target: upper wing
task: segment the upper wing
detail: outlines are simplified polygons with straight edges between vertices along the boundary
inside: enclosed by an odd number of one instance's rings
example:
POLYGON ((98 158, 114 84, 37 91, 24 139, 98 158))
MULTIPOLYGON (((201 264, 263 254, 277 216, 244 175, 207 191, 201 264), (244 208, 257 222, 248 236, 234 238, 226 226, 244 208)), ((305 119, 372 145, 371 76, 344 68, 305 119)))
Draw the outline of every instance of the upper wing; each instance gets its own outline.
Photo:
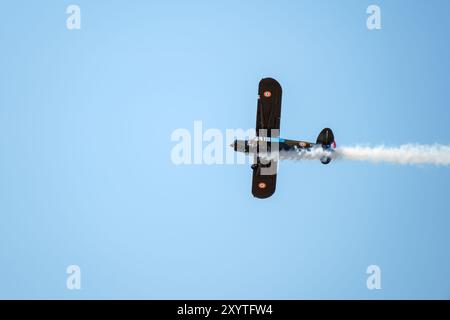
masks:
MULTIPOLYGON (((275 80, 271 78, 265 78, 260 81, 258 90, 259 96, 257 108, 256 135, 259 136, 271 136, 275 137, 279 136, 281 109, 281 104, 282 90, 280 84, 275 80), (270 131, 272 130, 277 130, 274 132, 270 131)), ((268 198, 275 192, 278 161, 273 160, 268 163, 262 163, 261 159, 256 154, 255 159, 256 167, 253 172, 252 187, 252 194, 258 198, 268 198)))
MULTIPOLYGON (((265 78, 260 81, 258 93, 259 95, 257 110, 256 135, 259 136, 260 134, 259 129, 275 129, 280 130, 281 105, 282 89, 279 83, 275 80, 271 78, 265 78)), ((267 132, 267 135, 270 136, 270 132, 267 132)))

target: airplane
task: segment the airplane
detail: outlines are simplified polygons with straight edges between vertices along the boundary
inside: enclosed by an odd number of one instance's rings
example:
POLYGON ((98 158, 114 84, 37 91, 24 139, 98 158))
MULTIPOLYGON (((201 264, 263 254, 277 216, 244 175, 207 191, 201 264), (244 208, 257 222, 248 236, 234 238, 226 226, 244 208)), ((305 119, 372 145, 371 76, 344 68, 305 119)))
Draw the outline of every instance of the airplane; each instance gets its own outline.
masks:
POLYGON ((254 163, 251 167, 253 171, 252 184, 252 193, 254 197, 262 199, 268 198, 274 194, 276 187, 277 170, 279 157, 271 158, 266 156, 273 150, 278 149, 279 153, 292 151, 299 152, 310 152, 319 148, 325 152, 320 158, 321 164, 329 164, 333 158, 330 156, 336 147, 333 131, 328 128, 324 128, 318 136, 315 143, 293 140, 284 139, 279 137, 281 110, 282 87, 274 78, 263 78, 259 83, 257 108, 256 131, 256 138, 248 140, 236 140, 231 145, 236 152, 241 152, 254 155, 254 163))

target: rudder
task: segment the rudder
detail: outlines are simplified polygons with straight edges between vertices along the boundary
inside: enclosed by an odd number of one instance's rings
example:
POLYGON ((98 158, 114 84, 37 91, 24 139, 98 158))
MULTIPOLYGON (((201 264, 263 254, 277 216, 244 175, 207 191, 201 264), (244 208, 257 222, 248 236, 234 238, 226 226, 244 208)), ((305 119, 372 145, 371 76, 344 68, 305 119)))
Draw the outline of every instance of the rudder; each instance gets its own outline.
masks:
POLYGON ((332 130, 328 128, 324 128, 320 133, 317 138, 316 143, 321 145, 323 146, 327 146, 331 145, 334 141, 334 135, 332 130))

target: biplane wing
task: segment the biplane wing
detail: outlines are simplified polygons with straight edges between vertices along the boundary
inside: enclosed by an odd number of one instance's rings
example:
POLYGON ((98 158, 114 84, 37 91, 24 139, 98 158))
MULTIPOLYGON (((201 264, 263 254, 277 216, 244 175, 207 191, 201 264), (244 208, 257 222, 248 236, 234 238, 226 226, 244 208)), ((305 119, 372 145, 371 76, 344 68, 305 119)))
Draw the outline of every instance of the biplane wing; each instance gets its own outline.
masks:
MULTIPOLYGON (((256 132, 257 137, 263 137, 278 138, 280 126, 281 108, 282 89, 279 83, 275 80, 271 78, 263 78, 259 84, 257 109, 256 132)), ((268 198, 275 192, 276 184, 278 161, 274 160, 269 161, 261 159, 256 152, 253 166, 252 193, 256 198, 268 198)), ((261 146, 258 144, 257 149, 261 146)))

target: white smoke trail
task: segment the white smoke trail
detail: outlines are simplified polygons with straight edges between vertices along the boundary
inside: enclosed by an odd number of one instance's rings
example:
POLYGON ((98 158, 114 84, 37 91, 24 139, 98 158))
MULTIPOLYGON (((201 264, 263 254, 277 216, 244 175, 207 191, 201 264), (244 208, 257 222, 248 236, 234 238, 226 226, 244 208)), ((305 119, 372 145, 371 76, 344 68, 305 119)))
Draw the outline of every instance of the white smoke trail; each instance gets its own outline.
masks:
POLYGON ((280 151, 279 154, 274 153, 270 154, 258 154, 262 158, 268 160, 278 159, 279 160, 319 160, 324 157, 329 157, 333 159, 340 160, 383 162, 398 164, 408 164, 413 165, 428 164, 445 166, 450 164, 450 145, 440 145, 438 144, 430 145, 406 144, 396 147, 389 147, 382 145, 374 147, 362 146, 347 147, 347 146, 337 148, 333 151, 323 150, 321 146, 317 146, 309 149, 299 149, 288 151, 280 151))
POLYGON ((323 157, 330 157, 333 159, 337 158, 335 152, 324 150, 321 146, 317 146, 309 149, 303 149, 299 148, 295 150, 285 151, 281 151, 277 154, 278 153, 259 153, 260 157, 267 160, 275 160, 273 159, 282 160, 319 160, 323 157))
POLYGON ((341 147, 335 151, 334 158, 339 159, 378 162, 386 162, 398 164, 421 164, 446 165, 450 165, 450 146, 446 145, 427 145, 408 144, 397 147, 387 147, 383 145, 375 147, 364 147, 360 146, 350 147, 341 147))

